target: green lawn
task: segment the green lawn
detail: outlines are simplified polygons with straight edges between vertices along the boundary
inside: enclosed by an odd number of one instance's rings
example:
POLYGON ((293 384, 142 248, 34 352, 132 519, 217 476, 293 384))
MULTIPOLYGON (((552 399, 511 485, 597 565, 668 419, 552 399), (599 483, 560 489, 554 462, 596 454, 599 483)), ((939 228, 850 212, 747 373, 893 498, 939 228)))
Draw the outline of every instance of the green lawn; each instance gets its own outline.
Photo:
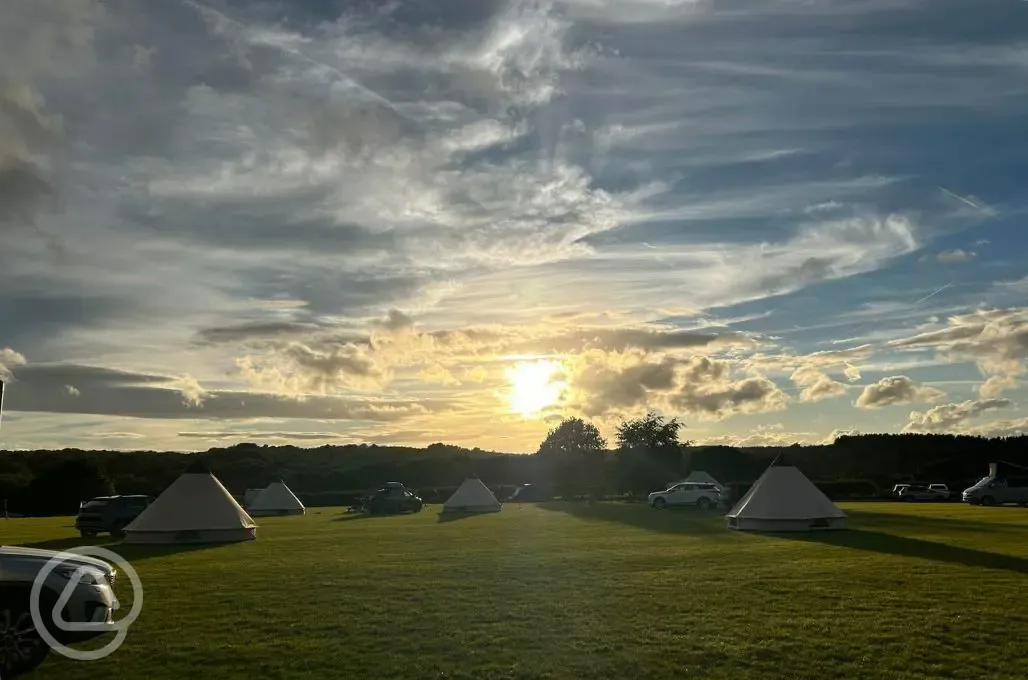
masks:
MULTIPOLYGON (((450 678, 725 678, 1021 678, 1028 653, 1028 509, 940 505, 858 504, 844 506, 851 515, 851 531, 786 537, 728 532, 721 516, 614 504, 558 504, 507 508, 497 514, 441 522, 435 505, 412 517, 350 517, 338 509, 315 509, 305 517, 262 519, 256 542, 173 552, 118 548, 136 566, 146 590, 143 611, 120 650, 102 661, 75 663, 53 655, 32 680, 136 678, 160 679, 450 678)), ((81 545, 67 518, 0 521, 0 542, 59 548, 81 545)))

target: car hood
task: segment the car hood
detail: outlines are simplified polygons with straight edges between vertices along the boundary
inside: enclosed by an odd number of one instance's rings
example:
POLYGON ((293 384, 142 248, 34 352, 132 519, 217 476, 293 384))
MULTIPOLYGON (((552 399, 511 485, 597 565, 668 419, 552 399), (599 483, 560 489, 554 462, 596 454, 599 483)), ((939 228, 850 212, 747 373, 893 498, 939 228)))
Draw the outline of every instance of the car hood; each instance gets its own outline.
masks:
POLYGON ((44 563, 59 555, 63 563, 78 566, 88 566, 96 568, 106 573, 113 571, 113 567, 109 563, 97 558, 66 552, 11 546, 0 546, 0 558, 9 557, 36 559, 44 563))

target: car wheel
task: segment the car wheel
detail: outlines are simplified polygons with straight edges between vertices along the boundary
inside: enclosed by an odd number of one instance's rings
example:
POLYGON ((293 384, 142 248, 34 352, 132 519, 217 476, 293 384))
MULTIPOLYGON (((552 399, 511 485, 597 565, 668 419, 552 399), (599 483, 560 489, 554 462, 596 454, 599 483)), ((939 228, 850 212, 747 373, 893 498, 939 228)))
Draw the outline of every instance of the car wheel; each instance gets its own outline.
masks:
POLYGON ((46 658, 50 648, 36 630, 30 611, 27 594, 11 596, 6 592, 0 591, 0 599, 4 600, 0 605, 0 678, 9 679, 33 670, 46 658))
POLYGON ((701 510, 706 510, 710 508, 711 504, 710 500, 706 497, 702 497, 697 500, 696 506, 701 510))
POLYGON ((995 504, 995 499, 990 496, 986 496, 981 499, 981 505, 986 506, 991 506, 995 504))
POLYGON ((654 499, 653 506, 654 508, 660 510, 665 508, 667 504, 665 499, 661 498, 654 499))
POLYGON ((80 531, 80 536, 84 538, 92 538, 97 536, 97 532, 93 531, 80 531))

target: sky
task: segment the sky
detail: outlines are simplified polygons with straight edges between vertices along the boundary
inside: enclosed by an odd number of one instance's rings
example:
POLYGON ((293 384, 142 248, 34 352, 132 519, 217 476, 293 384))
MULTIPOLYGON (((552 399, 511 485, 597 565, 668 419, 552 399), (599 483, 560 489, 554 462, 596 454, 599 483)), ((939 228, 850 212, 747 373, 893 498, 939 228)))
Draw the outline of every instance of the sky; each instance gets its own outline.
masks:
POLYGON ((397 0, 166 0, 0 0, 0 378, 6 381, 0 447, 199 450, 241 442, 316 446, 357 442, 422 446, 434 442, 529 453, 562 417, 585 417, 610 438, 619 422, 652 410, 680 420, 696 443, 763 445, 828 442, 849 432, 938 432, 1005 436, 1027 431, 1028 249, 1028 147, 1021 141, 1028 112, 1028 3, 1021 1, 891 0, 397 0))

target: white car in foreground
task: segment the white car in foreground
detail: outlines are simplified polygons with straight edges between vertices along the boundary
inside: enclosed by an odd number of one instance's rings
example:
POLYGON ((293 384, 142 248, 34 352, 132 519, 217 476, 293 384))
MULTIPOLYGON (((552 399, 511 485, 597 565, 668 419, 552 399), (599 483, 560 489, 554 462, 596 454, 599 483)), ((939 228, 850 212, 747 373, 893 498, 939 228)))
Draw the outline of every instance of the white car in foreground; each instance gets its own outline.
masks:
POLYGON ((721 496, 717 486, 707 483, 683 482, 675 484, 663 491, 652 492, 648 496, 648 503, 652 508, 661 509, 670 506, 691 506, 705 509, 717 507, 721 502, 721 496))
POLYGON ((32 670, 42 662, 50 651, 49 644, 36 628, 31 612, 31 591, 41 572, 49 566, 53 567, 42 580, 39 595, 40 615, 48 633, 61 644, 74 644, 114 632, 113 614, 117 601, 112 588, 117 572, 113 566, 93 557, 20 547, 0 546, 0 678, 8 680, 32 670), (60 618, 69 623, 90 624, 87 631, 63 631, 58 621, 53 618, 54 609, 63 603, 60 618))

